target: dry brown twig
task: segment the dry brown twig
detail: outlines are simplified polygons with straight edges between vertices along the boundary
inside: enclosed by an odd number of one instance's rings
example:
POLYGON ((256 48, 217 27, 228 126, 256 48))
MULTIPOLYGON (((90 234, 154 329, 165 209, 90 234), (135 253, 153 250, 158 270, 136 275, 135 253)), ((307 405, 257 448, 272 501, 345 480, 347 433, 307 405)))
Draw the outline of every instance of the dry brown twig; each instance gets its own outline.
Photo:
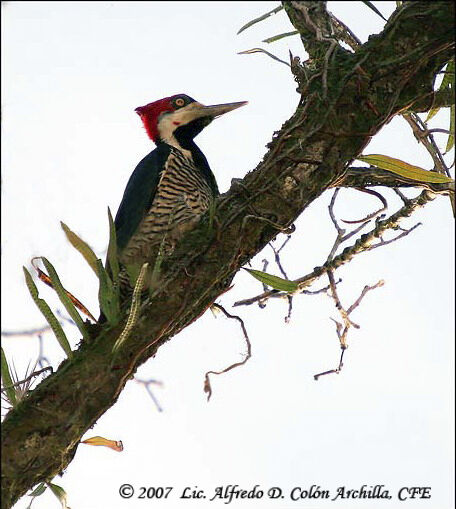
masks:
POLYGON ((341 220, 347 224, 353 224, 362 223, 374 218, 378 216, 388 208, 387 200, 379 193, 371 189, 356 188, 356 190, 372 195, 378 198, 382 203, 382 207, 379 209, 369 214, 363 218, 359 220, 341 220))
MULTIPOLYGON (((333 373, 339 373, 343 365, 343 354, 347 347, 347 336, 351 326, 359 330, 360 326, 351 320, 350 315, 360 304, 367 292, 384 285, 384 281, 380 280, 376 285, 372 286, 366 285, 357 300, 346 310, 342 304, 337 292, 336 283, 333 270, 328 269, 327 273, 329 281, 329 291, 327 292, 334 301, 336 307, 341 317, 343 324, 332 318, 336 325, 336 331, 342 351, 338 367, 334 369, 315 375, 313 379, 317 380, 321 376, 333 373)), ((367 216, 362 220, 362 224, 357 228, 346 234, 344 229, 340 227, 334 213, 334 206, 339 189, 335 189, 328 210, 332 222, 337 232, 337 236, 327 260, 328 265, 332 262, 335 254, 342 243, 360 231, 370 220, 381 212, 387 208, 387 202, 379 193, 374 193, 382 202, 383 207, 374 213, 367 216)), ((397 240, 400 236, 391 241, 397 240)))
POLYGON ((251 345, 249 337, 243 320, 237 315, 233 315, 226 311, 224 307, 217 303, 213 303, 212 306, 224 313, 226 317, 232 319, 237 320, 240 324, 244 337, 247 347, 247 351, 243 360, 232 364, 226 368, 221 371, 210 371, 206 372, 205 376, 204 387, 204 392, 207 393, 207 400, 209 401, 212 394, 212 390, 209 378, 209 375, 219 375, 227 372, 235 368, 243 365, 250 359, 251 355, 251 345))
MULTIPOLYGON (((289 280, 288 276, 286 272, 283 267, 280 256, 280 253, 285 246, 291 238, 291 234, 288 234, 287 237, 280 247, 277 249, 273 246, 272 242, 269 244, 273 251, 276 263, 281 273, 286 280, 289 280)), ((285 323, 290 323, 291 315, 293 307, 293 297, 291 294, 287 294, 286 298, 288 302, 288 310, 287 314, 284 319, 285 323)), ((263 303, 263 308, 265 305, 263 303)))
POLYGON ((324 376, 330 374, 339 374, 342 369, 343 365, 343 359, 345 351, 345 349, 341 347, 341 353, 338 366, 337 368, 331 369, 314 375, 314 380, 318 380, 321 376, 324 376))
POLYGON ((384 201, 384 207, 360 220, 354 221, 343 221, 347 223, 362 223, 360 226, 347 233, 345 229, 341 228, 335 216, 334 210, 335 202, 341 188, 337 188, 334 192, 329 205, 328 208, 329 215, 334 226, 337 232, 336 238, 332 248, 327 258, 326 263, 330 263, 333 259, 335 254, 340 246, 363 229, 370 221, 374 217, 384 210, 386 206, 384 201))
POLYGON ((443 156, 432 134, 436 130, 429 129, 425 121, 420 118, 418 114, 414 113, 404 113, 402 116, 410 126, 416 139, 424 146, 432 158, 435 166, 436 171, 450 177, 450 173, 443 156))
POLYGON ((338 367, 333 369, 322 372, 314 375, 314 379, 317 380, 322 376, 330 374, 339 374, 343 366, 343 359, 344 353, 348 346, 347 343, 347 337, 349 329, 353 327, 359 330, 360 326, 351 320, 349 315, 358 307, 365 296, 368 292, 384 285, 384 281, 380 280, 373 286, 365 285, 360 295, 350 307, 346 310, 342 305, 339 296, 338 296, 333 272, 328 270, 328 276, 330 283, 330 295, 333 299, 343 321, 343 325, 335 319, 331 318, 336 323, 336 331, 339 339, 341 350, 341 354, 338 367))

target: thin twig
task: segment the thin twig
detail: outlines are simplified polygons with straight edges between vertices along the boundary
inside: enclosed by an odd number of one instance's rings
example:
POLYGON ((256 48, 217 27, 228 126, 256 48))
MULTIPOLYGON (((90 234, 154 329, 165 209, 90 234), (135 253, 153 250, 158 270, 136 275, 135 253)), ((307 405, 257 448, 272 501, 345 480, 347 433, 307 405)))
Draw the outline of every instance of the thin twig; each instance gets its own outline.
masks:
POLYGON ((431 130, 429 130, 426 123, 415 113, 404 113, 403 117, 411 127, 416 139, 421 143, 422 143, 432 158, 436 169, 450 178, 450 173, 444 159, 432 134, 431 130))
POLYGON ((359 220, 341 220, 345 223, 350 224, 364 223, 372 219, 377 216, 388 208, 387 200, 379 193, 373 190, 369 189, 357 188, 358 191, 373 195, 379 199, 382 203, 382 207, 379 209, 369 214, 363 218, 359 220))
POLYGON ((51 327, 47 325, 41 327, 33 329, 14 331, 1 331, 1 335, 5 337, 24 336, 33 336, 37 335, 51 331, 51 327))
MULTIPOLYGON (((334 212, 334 208, 335 202, 339 192, 340 188, 337 188, 333 194, 328 210, 331 220, 337 232, 336 238, 329 254, 327 258, 326 263, 330 263, 333 259, 335 254, 340 246, 342 244, 349 239, 355 235, 365 227, 370 221, 374 217, 378 214, 381 210, 374 212, 376 213, 371 214, 362 220, 364 222, 358 227, 351 231, 347 233, 345 229, 340 226, 335 216, 334 212)), ((356 221, 356 223, 360 222, 360 221, 356 221)))
POLYGON ((155 405, 158 411, 162 413, 163 409, 159 403, 158 399, 155 396, 151 388, 149 387, 152 385, 163 386, 163 383, 161 381, 153 379, 145 380, 140 379, 136 377, 134 377, 134 381, 144 387, 155 405))
POLYGON ((360 295, 352 305, 348 308, 347 313, 348 315, 352 313, 353 310, 357 308, 360 304, 362 300, 368 292, 377 288, 381 287, 385 284, 383 280, 379 280, 375 285, 371 286, 366 285, 363 289, 360 295))
POLYGON ((37 365, 42 368, 48 366, 52 365, 51 364, 48 358, 44 356, 44 349, 43 338, 41 334, 38 335, 39 345, 39 352, 37 361, 37 365))
POLYGON ((337 292, 333 271, 329 270, 327 274, 329 279, 330 285, 330 295, 334 301, 336 307, 339 312, 344 324, 344 328, 342 332, 341 331, 342 327, 339 326, 338 322, 336 322, 337 326, 337 332, 340 343, 342 348, 347 348, 346 338, 349 330, 352 326, 357 329, 361 327, 355 323, 349 318, 349 314, 345 308, 343 307, 337 292))
POLYGON ((360 295, 350 307, 346 311, 341 303, 336 290, 336 285, 332 271, 328 271, 328 276, 330 283, 331 296, 334 300, 338 310, 344 323, 344 325, 332 318, 336 326, 336 332, 339 339, 341 350, 341 355, 338 367, 337 368, 322 372, 313 376, 316 381, 321 376, 336 373, 334 374, 339 374, 343 365, 343 358, 345 350, 348 348, 347 341, 348 330, 352 327, 359 328, 359 325, 355 324, 348 316, 358 307, 365 296, 368 292, 384 285, 384 281, 380 280, 373 286, 366 285, 363 289, 360 295))
MULTIPOLYGON (((316 295, 320 294, 325 293, 330 289, 330 285, 328 285, 318 290, 313 291, 307 290, 302 290, 300 293, 307 295, 316 295)), ((336 285, 343 281, 342 280, 340 277, 339 280, 335 281, 335 283, 336 285)))
POLYGON ((424 131, 423 130, 423 135, 426 135, 431 134, 436 132, 439 133, 443 133, 449 135, 452 133, 449 130, 441 128, 431 128, 433 129, 428 129, 424 131))
MULTIPOLYGON (((275 261, 281 273, 287 281, 289 280, 288 276, 283 267, 281 261, 280 256, 280 252, 289 241, 291 237, 290 233, 285 240, 280 247, 280 248, 276 250, 272 243, 268 243, 272 249, 274 253, 275 261)), ((289 323, 291 319, 291 315, 293 307, 293 296, 289 294, 286 297, 288 301, 288 310, 287 314, 284 319, 285 323, 289 323)), ((263 303, 263 308, 265 305, 263 303)))
MULTIPOLYGON (((263 259, 262 261, 263 265, 262 270, 264 272, 266 272, 267 267, 269 263, 270 262, 266 259, 263 259)), ((262 283, 263 287, 263 290, 266 291, 268 290, 268 286, 264 283, 262 283)))
POLYGON ((346 348, 341 347, 341 353, 338 367, 337 368, 322 372, 315 375, 314 376, 314 380, 318 380, 320 378, 319 377, 335 373, 335 374, 339 374, 342 369, 343 365, 343 358, 346 348))
POLYGON ((72 325, 76 326, 75 322, 70 318, 66 316, 58 309, 56 309, 56 313, 62 320, 67 322, 72 325))
POLYGON ((379 242, 370 246, 368 250, 372 250, 379 247, 383 247, 384 246, 392 243, 408 235, 409 234, 419 226, 423 223, 419 222, 409 229, 407 229, 403 230, 401 234, 392 239, 385 241, 384 241, 381 237, 379 242))
POLYGON ((274 255, 275 261, 280 271, 284 278, 288 280, 288 277, 282 265, 280 257, 280 252, 288 242, 290 240, 291 236, 292 235, 288 235, 284 242, 282 244, 279 249, 275 249, 271 241, 269 245, 273 251, 274 255))
POLYGON ((408 204, 410 201, 410 199, 405 196, 401 191, 399 188, 393 188, 393 191, 400 197, 404 204, 404 205, 408 205, 408 204))
POLYGON ((243 365, 250 359, 251 355, 251 345, 249 337, 243 320, 237 315, 233 315, 226 311, 224 307, 216 303, 211 304, 224 313, 228 318, 237 320, 240 324, 244 337, 247 347, 247 352, 244 359, 241 361, 234 363, 221 371, 210 371, 206 372, 205 377, 204 386, 204 390, 207 394, 207 400, 209 401, 212 394, 212 390, 209 378, 209 374, 219 375, 227 372, 235 368, 243 365))

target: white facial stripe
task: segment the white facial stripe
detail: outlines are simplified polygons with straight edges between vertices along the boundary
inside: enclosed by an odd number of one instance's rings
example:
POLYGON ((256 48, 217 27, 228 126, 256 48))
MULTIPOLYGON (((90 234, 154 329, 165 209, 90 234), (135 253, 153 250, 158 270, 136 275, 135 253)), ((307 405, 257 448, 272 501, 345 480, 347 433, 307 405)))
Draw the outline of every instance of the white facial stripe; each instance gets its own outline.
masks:
POLYGON ((201 115, 197 110, 201 103, 194 102, 173 112, 164 114, 158 121, 158 130, 160 138, 176 148, 181 148, 174 136, 174 132, 180 125, 184 125, 199 117, 201 115))

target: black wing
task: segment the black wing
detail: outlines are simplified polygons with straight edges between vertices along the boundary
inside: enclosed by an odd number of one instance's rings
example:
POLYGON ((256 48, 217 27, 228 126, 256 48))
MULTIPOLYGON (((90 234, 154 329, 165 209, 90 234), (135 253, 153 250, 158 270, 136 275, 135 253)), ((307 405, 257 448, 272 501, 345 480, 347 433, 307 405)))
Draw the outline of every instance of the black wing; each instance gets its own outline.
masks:
POLYGON ((117 242, 118 249, 121 250, 126 246, 129 240, 134 234, 140 223, 149 210, 156 193, 161 172, 170 153, 170 148, 164 144, 160 144, 157 148, 150 153, 137 165, 128 182, 121 202, 115 218, 117 242))

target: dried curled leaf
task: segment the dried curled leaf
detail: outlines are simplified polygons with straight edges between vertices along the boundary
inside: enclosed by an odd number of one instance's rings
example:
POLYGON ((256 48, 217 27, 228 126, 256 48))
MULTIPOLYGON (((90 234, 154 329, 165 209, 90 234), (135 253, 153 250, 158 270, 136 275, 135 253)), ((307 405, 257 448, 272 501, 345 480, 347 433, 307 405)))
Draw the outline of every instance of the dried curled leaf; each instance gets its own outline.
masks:
POLYGON ((357 159, 384 170, 390 171, 402 177, 417 181, 431 183, 450 183, 454 180, 440 173, 428 171, 395 158, 379 154, 370 154, 372 155, 359 156, 357 159))
POLYGON ((243 268, 248 272, 254 277, 262 283, 273 288, 277 290, 288 292, 295 292, 298 288, 298 284, 293 281, 290 281, 267 273, 262 271, 251 269, 243 268))
POLYGON ((100 436, 95 436, 80 442, 89 445, 98 446, 102 446, 110 448, 117 452, 123 452, 123 445, 122 441, 109 440, 100 436))
POLYGON ((270 57, 271 58, 286 65, 290 68, 290 64, 282 60, 271 53, 261 48, 252 48, 252 49, 239 52, 238 53, 239 55, 248 54, 259 53, 263 53, 270 57))
MULTIPOLYGON (((93 321, 96 322, 96 320, 92 314, 89 311, 75 296, 71 294, 68 290, 64 289, 67 296, 71 301, 76 308, 78 309, 93 321)), ((35 264, 35 260, 41 259, 41 257, 34 257, 31 261, 32 265, 37 272, 38 278, 48 286, 55 290, 54 286, 51 280, 48 275, 44 272, 37 266, 35 264)))

